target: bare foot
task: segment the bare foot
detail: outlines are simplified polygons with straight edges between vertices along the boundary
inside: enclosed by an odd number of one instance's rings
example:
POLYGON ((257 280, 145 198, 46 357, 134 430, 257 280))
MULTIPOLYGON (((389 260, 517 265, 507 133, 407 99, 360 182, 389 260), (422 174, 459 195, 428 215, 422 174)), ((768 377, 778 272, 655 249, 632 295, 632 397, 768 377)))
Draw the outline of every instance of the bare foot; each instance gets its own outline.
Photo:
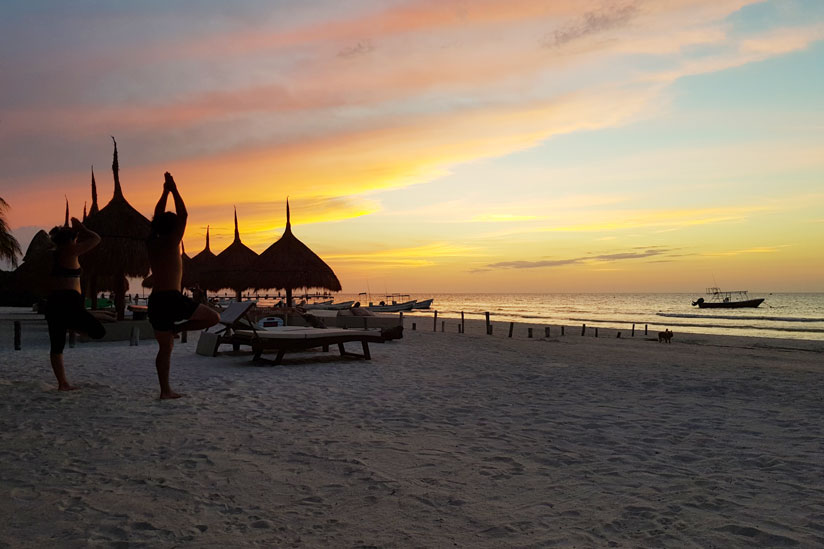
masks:
POLYGON ((166 393, 161 393, 160 398, 161 400, 172 399, 176 399, 182 397, 186 395, 179 394, 173 391, 170 391, 166 393))
POLYGON ((70 385, 71 384, 66 383, 58 386, 58 391, 71 391, 80 389, 79 387, 70 385))

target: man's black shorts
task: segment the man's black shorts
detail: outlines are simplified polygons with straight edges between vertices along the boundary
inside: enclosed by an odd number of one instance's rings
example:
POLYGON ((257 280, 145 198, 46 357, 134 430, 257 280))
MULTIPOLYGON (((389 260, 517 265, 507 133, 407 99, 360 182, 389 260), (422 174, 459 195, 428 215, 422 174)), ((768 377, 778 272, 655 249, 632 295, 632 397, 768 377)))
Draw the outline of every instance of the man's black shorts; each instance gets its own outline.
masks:
POLYGON ((175 322, 189 319, 197 308, 198 304, 190 298, 183 295, 180 291, 170 290, 164 291, 155 291, 149 296, 148 305, 148 318, 153 328, 157 331, 174 331, 175 322))

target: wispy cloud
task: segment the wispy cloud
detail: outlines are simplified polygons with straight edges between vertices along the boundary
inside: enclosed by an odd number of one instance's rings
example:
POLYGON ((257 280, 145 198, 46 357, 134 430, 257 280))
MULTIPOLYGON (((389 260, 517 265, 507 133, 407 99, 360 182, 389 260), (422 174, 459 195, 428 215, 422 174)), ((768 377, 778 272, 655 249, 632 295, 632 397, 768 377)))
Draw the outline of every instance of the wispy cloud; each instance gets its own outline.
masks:
POLYGON ((486 268, 493 269, 524 269, 547 268, 587 263, 603 263, 617 262, 629 260, 642 260, 668 256, 677 250, 658 247, 651 247, 642 251, 635 251, 582 256, 570 258, 539 260, 530 260, 507 261, 489 264, 486 268))

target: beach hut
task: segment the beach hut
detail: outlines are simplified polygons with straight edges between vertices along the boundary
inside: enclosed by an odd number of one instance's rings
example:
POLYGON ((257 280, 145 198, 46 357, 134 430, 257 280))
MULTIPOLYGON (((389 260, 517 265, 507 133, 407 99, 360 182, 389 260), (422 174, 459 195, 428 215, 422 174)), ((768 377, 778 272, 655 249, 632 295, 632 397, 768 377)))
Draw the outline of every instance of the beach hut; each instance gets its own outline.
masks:
POLYGON ((93 181, 93 200, 92 209, 87 218, 86 227, 100 235, 102 243, 80 258, 81 264, 88 275, 87 282, 88 293, 95 305, 97 291, 107 289, 115 293, 115 306, 118 320, 123 320, 125 309, 125 296, 128 291, 128 282, 126 277, 145 277, 149 271, 149 264, 146 243, 150 230, 150 221, 130 205, 124 196, 119 178, 119 165, 116 141, 112 137, 114 145, 113 162, 114 190, 113 197, 107 205, 95 212, 96 204, 96 188, 93 181))
POLYGON ((30 293, 43 298, 48 292, 48 280, 53 264, 53 256, 54 244, 46 231, 41 229, 34 236, 28 247, 21 263, 14 271, 14 287, 18 290, 30 293))
POLYGON ((210 228, 207 225, 206 240, 205 248, 189 260, 187 265, 184 265, 182 285, 185 287, 194 287, 197 283, 204 292, 209 291, 217 291, 223 287, 218 282, 215 277, 216 263, 216 257, 210 248, 210 236, 209 232, 210 228))
POLYGON ((241 301, 243 290, 255 287, 256 279, 254 271, 259 255, 242 243, 239 233, 236 207, 234 213, 234 241, 216 257, 214 275, 216 284, 223 288, 229 288, 235 291, 237 301, 241 301))
POLYGON ((281 238, 260 254, 256 264, 255 272, 257 277, 256 289, 282 289, 286 291, 287 307, 292 307, 292 290, 315 288, 333 291, 341 291, 341 285, 333 270, 319 257, 292 234, 289 204, 287 199, 286 211, 287 215, 286 227, 281 238))

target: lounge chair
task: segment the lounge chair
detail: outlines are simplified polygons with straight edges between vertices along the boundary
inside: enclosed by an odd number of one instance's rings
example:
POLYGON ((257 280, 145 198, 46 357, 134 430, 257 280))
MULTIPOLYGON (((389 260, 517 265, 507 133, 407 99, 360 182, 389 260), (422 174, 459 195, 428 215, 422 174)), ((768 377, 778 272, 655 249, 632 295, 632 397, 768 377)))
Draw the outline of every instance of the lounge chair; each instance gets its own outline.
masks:
POLYGON ((252 300, 243 302, 232 302, 221 312, 219 322, 220 329, 215 332, 205 331, 201 333, 196 352, 206 356, 216 356, 220 345, 226 343, 233 344, 234 349, 238 350, 239 346, 246 338, 236 336, 237 330, 256 332, 257 328, 248 316, 249 311, 256 305, 252 300))
POLYGON ((383 343, 384 339, 379 330, 330 329, 294 326, 288 326, 264 331, 252 330, 234 330, 234 341, 251 346, 254 353, 254 360, 265 362, 272 365, 280 365, 286 352, 295 352, 317 347, 322 347, 327 352, 330 345, 337 344, 341 356, 360 358, 367 360, 371 359, 368 345, 369 341, 383 343), (363 354, 345 351, 344 342, 361 342, 363 354), (273 361, 262 358, 263 351, 274 350, 278 352, 277 356, 273 361))

